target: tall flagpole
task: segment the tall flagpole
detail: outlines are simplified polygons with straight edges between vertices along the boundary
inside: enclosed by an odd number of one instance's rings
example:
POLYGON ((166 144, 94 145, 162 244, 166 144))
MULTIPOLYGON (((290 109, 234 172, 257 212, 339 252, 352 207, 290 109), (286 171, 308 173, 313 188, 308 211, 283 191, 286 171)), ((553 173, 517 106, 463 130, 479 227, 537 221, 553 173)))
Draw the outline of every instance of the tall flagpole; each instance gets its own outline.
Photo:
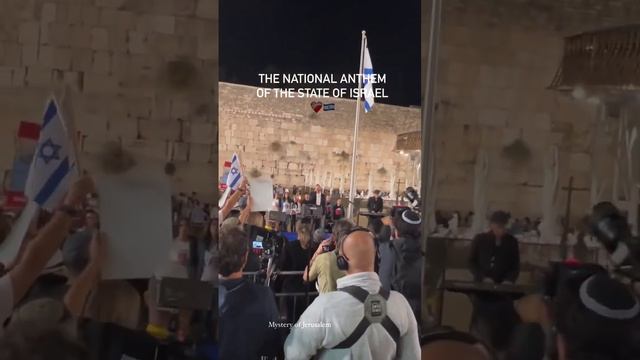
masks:
POLYGON ((349 205, 348 208, 348 218, 352 219, 354 215, 353 211, 356 188, 356 170, 357 150, 358 132, 359 126, 360 106, 362 83, 363 66, 364 50, 366 47, 366 31, 362 30, 361 50, 359 68, 358 89, 358 95, 356 105, 356 115, 354 129, 353 141, 352 158, 350 180, 349 205))

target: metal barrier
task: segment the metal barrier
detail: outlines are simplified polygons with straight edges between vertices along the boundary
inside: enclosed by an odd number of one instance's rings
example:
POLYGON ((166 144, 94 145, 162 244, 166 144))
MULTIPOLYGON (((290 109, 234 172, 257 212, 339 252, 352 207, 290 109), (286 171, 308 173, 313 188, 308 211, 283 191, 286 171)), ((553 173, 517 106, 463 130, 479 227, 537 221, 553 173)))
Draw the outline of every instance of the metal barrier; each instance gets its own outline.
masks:
MULTIPOLYGON (((280 314, 280 319, 291 322, 296 322, 304 309, 299 313, 295 310, 298 309, 298 301, 305 301, 305 309, 310 304, 312 299, 319 295, 314 286, 314 291, 302 292, 278 292, 274 291, 275 296, 278 301, 278 303, 280 314), (293 314, 289 314, 289 310, 293 310, 293 314)), ((271 275, 294 276, 303 276, 304 271, 276 271, 268 276, 266 271, 259 271, 255 272, 243 272, 243 277, 250 279, 255 283, 257 282, 260 276, 266 276, 267 278, 266 284, 268 287, 271 275)), ((311 286, 310 284, 306 286, 311 286)))

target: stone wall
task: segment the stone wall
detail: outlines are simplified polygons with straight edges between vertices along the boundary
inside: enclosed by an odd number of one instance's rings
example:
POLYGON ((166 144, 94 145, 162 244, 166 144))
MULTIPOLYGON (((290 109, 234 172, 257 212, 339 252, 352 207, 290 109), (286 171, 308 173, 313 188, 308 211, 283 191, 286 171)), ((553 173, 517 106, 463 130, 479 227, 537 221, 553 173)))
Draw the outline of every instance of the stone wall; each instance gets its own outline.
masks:
POLYGON ((0 125, 0 141, 4 146, 0 156, 0 170, 6 171, 12 167, 14 139, 19 121, 40 122, 46 99, 52 93, 61 94, 65 88, 72 98, 74 119, 84 154, 95 154, 107 140, 121 141, 124 147, 137 155, 163 161, 167 160, 168 144, 175 141, 176 190, 197 191, 213 196, 215 192, 217 140, 218 0, 0 0, 0 105, 3 115, 0 125))
MULTIPOLYGON (((479 149, 488 151, 490 170, 488 196, 491 209, 508 209, 520 216, 540 216, 541 206, 544 158, 552 146, 558 146, 560 157, 560 186, 567 186, 569 177, 574 176, 574 186, 584 189, 573 193, 572 214, 579 217, 589 205, 589 191, 592 169, 597 169, 600 176, 609 177, 612 162, 597 167, 592 160, 598 156, 593 154, 594 139, 603 137, 605 152, 612 156, 611 138, 618 120, 609 118, 610 132, 596 130, 595 122, 598 117, 599 106, 547 88, 553 79, 562 57, 563 37, 583 31, 640 21, 640 8, 634 0, 601 1, 537 0, 520 1, 504 0, 487 1, 475 0, 443 1, 438 87, 438 106, 435 138, 437 155, 436 169, 438 181, 437 208, 466 211, 472 209, 474 160, 479 149), (519 138, 531 150, 529 161, 511 161, 504 149, 519 138)), ((427 63, 427 44, 431 1, 423 0, 423 76, 427 63)), ((558 208, 564 213, 567 193, 560 190, 558 208)))
MULTIPOLYGON (((255 87, 220 82, 220 164, 221 171, 225 160, 229 160, 233 152, 238 152, 247 171, 255 169, 266 175, 273 175, 275 183, 300 186, 305 184, 305 175, 314 170, 313 183, 324 181, 323 185, 339 188, 340 178, 344 177, 344 188, 348 189, 352 147, 352 138, 355 115, 355 101, 343 99, 324 99, 325 103, 335 103, 336 111, 314 113, 310 105, 313 99, 296 99, 257 98, 255 87), (349 156, 343 157, 337 155, 343 152, 349 156)), ((401 187, 405 186, 405 178, 411 180, 409 159, 394 151, 396 134, 419 125, 420 109, 376 104, 373 111, 365 114, 362 110, 358 150, 357 189, 366 189, 370 171, 374 173, 374 187, 389 192, 392 173, 395 169, 401 187), (380 175, 378 171, 383 166, 387 171, 387 175, 380 175)))

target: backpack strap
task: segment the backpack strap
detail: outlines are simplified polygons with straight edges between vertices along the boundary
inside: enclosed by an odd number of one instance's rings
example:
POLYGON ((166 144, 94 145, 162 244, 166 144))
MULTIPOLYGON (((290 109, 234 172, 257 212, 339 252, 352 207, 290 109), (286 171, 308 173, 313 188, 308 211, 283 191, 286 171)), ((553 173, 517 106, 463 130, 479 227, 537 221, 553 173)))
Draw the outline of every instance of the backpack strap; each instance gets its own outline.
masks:
POLYGON ((367 298, 370 294, 369 292, 360 287, 356 286, 350 286, 339 289, 339 291, 345 292, 352 296, 364 304, 367 298))
MULTIPOLYGON (((369 314, 366 312, 372 312, 372 305, 370 301, 367 301, 370 296, 377 295, 383 299, 383 304, 377 304, 377 309, 383 308, 384 316, 381 320, 377 321, 374 318, 374 323, 379 323, 387 332, 392 338, 397 345, 400 338, 400 332, 398 328, 388 315, 386 313, 386 303, 390 295, 390 291, 381 287, 378 294, 371 294, 364 289, 357 286, 349 286, 338 290, 348 293, 364 305, 364 311, 365 313, 362 319, 348 337, 337 345, 332 348, 337 349, 343 349, 352 347, 364 334, 372 323, 369 314)), ((380 299, 376 302, 380 303, 380 299)))

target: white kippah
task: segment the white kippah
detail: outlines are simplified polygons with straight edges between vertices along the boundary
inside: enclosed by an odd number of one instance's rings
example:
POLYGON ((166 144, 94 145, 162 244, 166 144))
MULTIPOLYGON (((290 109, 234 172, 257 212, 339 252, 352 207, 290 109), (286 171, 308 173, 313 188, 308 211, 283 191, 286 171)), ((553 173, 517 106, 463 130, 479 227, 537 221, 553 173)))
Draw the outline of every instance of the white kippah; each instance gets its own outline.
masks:
POLYGON ((588 292, 589 285, 596 276, 592 276, 581 284, 579 291, 579 297, 583 304, 590 310, 597 314, 606 318, 617 320, 630 320, 637 316, 640 312, 640 304, 635 299, 632 307, 625 309, 614 309, 602 304, 591 296, 588 292))
POLYGON ((408 224, 417 225, 421 224, 421 219, 418 215, 417 219, 408 219, 410 218, 406 215, 411 211, 409 210, 405 210, 407 211, 402 212, 401 218, 408 224))

